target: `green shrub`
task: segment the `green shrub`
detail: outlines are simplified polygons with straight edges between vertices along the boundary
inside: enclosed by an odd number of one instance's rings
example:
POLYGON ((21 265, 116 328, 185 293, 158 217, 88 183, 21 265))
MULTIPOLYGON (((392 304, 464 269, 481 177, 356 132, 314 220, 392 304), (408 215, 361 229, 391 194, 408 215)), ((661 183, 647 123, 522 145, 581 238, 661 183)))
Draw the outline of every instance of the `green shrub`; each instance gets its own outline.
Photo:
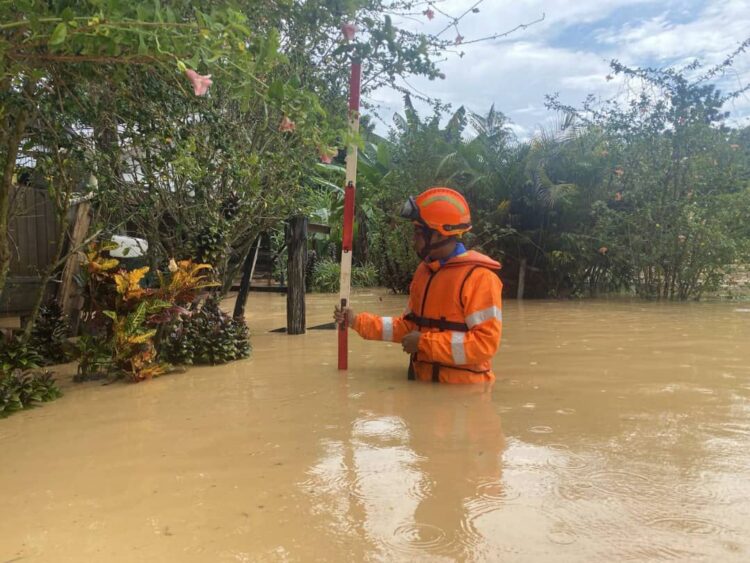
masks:
POLYGON ((43 359, 31 345, 23 341, 23 339, 17 336, 7 338, 0 338, 0 376, 9 375, 16 370, 20 370, 23 372, 40 367, 43 363, 43 359))
POLYGON ((82 335, 79 339, 77 345, 78 355, 78 366, 74 381, 78 382, 101 379, 107 377, 112 369, 113 359, 113 349, 111 339, 105 336, 87 335, 82 335))
MULTIPOLYGON (((325 293, 335 293, 339 291, 340 275, 340 263, 334 261, 330 259, 323 259, 316 263, 312 278, 312 290, 316 292, 325 293)), ((352 269, 352 287, 370 287, 378 285, 378 277, 377 272, 372 264, 367 264, 363 266, 354 266, 352 269)))
POLYGON ((211 297, 206 300, 200 309, 174 323, 157 347, 161 359, 173 364, 204 364, 215 365, 249 357, 251 350, 248 327, 243 319, 234 319, 219 308, 219 298, 211 297))
POLYGON ((39 315, 32 329, 29 345, 41 356, 44 365, 64 363, 67 359, 64 346, 69 332, 69 326, 60 306, 54 301, 40 309, 39 315))
POLYGON ((379 283, 398 294, 408 294, 414 272, 419 263, 419 259, 414 250, 411 242, 413 237, 413 227, 411 223, 397 220, 386 220, 381 218, 375 222, 375 225, 370 232, 370 239, 371 255, 374 262, 374 267, 379 276, 379 283))
POLYGON ((62 395, 51 373, 46 371, 37 373, 29 372, 23 372, 17 369, 8 375, 0 376, 0 419, 16 411, 31 407, 35 403, 52 401, 62 395))

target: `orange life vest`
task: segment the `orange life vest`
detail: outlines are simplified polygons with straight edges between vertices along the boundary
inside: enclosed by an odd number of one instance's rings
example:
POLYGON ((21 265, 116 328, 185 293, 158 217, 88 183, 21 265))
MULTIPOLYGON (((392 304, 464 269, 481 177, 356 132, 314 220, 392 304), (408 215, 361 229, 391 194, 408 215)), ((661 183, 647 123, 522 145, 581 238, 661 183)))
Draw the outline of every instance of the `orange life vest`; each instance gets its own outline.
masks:
POLYGON ((354 329, 366 339, 400 342, 410 332, 418 329, 421 333, 417 352, 410 358, 409 379, 450 383, 480 383, 493 381, 495 377, 491 370, 491 361, 500 344, 502 329, 502 284, 495 271, 501 268, 499 263, 477 252, 470 251, 451 258, 443 264, 437 261, 421 264, 415 274, 411 285, 408 309, 404 315, 397 317, 383 317, 361 312, 354 321, 354 329))
MULTIPOLYGON (((403 317, 414 323, 422 333, 451 332, 451 362, 442 361, 421 350, 412 356, 409 369, 409 379, 440 381, 452 383, 475 383, 494 380, 491 363, 491 358, 472 363, 461 350, 465 343, 465 335, 478 324, 494 319, 498 321, 498 329, 501 325, 501 306, 500 297, 502 285, 494 272, 502 267, 498 262, 478 252, 470 251, 451 259, 442 266, 438 261, 422 262, 415 274, 411 289, 411 303, 418 305, 403 317), (486 293, 472 300, 482 302, 479 309, 467 310, 465 293, 470 290, 486 293), (487 287, 486 279, 498 279, 494 287, 487 287), (477 287, 478 281, 483 287, 477 287)), ((488 343, 493 353, 499 345, 501 330, 491 330, 490 340, 496 341, 488 343)))

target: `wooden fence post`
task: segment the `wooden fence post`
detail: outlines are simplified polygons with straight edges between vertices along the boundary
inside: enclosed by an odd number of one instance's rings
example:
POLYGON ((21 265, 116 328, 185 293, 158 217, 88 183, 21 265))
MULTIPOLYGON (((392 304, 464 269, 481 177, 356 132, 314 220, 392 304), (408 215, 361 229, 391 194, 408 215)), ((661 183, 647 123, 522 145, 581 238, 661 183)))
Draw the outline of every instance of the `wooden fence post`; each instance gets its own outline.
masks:
POLYGON ((307 242, 307 218, 303 216, 296 216, 291 219, 288 226, 288 253, 287 284, 287 335, 304 334, 306 322, 305 305, 305 285, 307 242))
POLYGON ((75 281, 75 277, 80 269, 81 256, 86 249, 77 247, 82 245, 89 231, 91 220, 91 201, 81 201, 75 211, 75 217, 71 229, 69 244, 69 255, 64 266, 62 276, 62 282, 57 295, 57 300, 62 309, 63 314, 70 319, 71 332, 73 336, 77 335, 79 320, 79 315, 82 308, 84 299, 75 281))

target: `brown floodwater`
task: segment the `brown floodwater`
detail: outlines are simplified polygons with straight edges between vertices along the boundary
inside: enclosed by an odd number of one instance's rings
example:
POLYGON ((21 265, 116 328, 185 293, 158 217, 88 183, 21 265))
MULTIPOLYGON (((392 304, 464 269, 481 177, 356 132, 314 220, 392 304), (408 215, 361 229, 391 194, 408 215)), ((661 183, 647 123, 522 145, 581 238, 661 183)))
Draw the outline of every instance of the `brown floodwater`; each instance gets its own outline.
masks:
MULTIPOLYGON (((503 344, 494 364, 498 379, 493 388, 444 386, 406 381, 406 358, 399 346, 350 338, 350 370, 344 374, 336 370, 336 339, 334 331, 311 331, 300 337, 267 332, 285 324, 284 296, 253 293, 247 306, 255 350, 252 359, 223 366, 193 369, 140 384, 73 384, 62 374, 65 396, 53 403, 0 420, 0 561, 98 562, 331 561, 750 561, 750 306, 727 303, 669 304, 617 301, 505 303, 503 344)), ((356 307, 390 314, 401 311, 405 300, 380 292, 362 292, 353 299, 356 307)), ((335 296, 310 296, 308 312, 310 324, 328 322, 335 296)))

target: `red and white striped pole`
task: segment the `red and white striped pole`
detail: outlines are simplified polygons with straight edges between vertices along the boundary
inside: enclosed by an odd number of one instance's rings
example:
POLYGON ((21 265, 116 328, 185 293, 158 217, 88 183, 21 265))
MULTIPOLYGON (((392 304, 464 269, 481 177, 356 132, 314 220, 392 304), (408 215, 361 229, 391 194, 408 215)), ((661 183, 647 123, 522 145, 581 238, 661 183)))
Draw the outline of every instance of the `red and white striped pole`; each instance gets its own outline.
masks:
MULTIPOLYGON (((352 63, 349 87, 349 125, 350 143, 347 149, 345 190, 340 283, 340 304, 342 309, 349 306, 350 302, 353 236, 358 148, 356 139, 359 128, 359 107, 360 97, 361 63, 355 59, 352 63)), ((348 367, 348 322, 342 322, 338 331, 338 369, 345 371, 348 367)))

